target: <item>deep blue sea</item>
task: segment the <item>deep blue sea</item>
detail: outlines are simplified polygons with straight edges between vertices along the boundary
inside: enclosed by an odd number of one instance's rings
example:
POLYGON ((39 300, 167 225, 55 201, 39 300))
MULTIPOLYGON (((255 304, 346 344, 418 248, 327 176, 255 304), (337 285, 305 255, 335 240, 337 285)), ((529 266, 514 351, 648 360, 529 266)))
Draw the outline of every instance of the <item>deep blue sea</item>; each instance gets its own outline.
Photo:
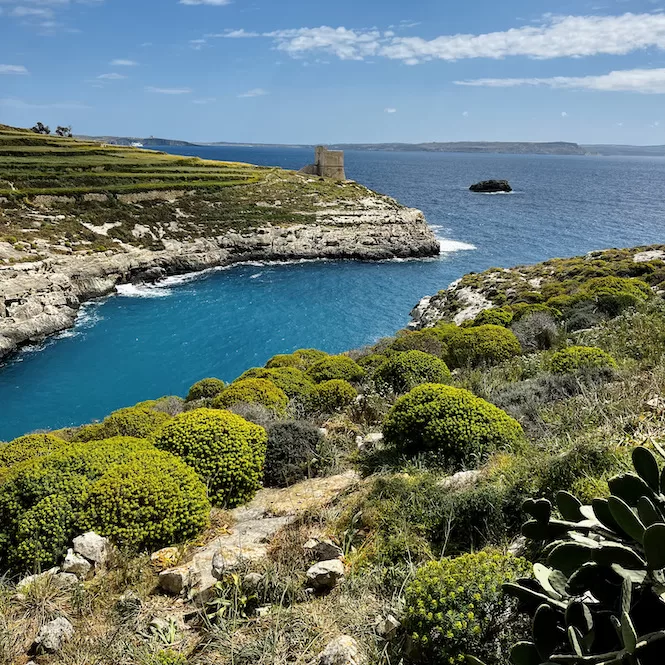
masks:
MULTIPOLYGON (((116 408, 168 394, 185 395, 190 384, 209 375, 231 380, 250 366, 261 365, 274 354, 311 346, 335 353, 369 343, 406 325, 410 310, 422 296, 436 292, 469 271, 541 261, 554 256, 570 256, 601 248, 665 242, 665 159, 366 152, 346 152, 347 176, 422 210, 442 242, 443 254, 436 260, 369 263, 347 262, 302 263, 290 265, 244 265, 197 276, 171 279, 157 288, 122 287, 120 294, 85 307, 75 329, 23 353, 0 369, 0 441, 40 428, 57 428, 101 418, 116 408), (491 177, 509 178, 516 191, 509 195, 479 195, 468 192, 469 184, 491 177)), ((169 148, 173 153, 294 168, 312 161, 311 150, 282 148, 196 148, 169 148)))

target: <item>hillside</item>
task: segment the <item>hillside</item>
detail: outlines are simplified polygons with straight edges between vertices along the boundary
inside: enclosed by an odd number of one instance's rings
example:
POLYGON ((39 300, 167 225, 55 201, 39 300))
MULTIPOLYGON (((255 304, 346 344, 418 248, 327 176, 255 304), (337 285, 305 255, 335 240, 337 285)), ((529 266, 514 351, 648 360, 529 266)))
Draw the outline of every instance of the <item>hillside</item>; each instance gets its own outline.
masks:
POLYGON ((594 252, 585 256, 468 275, 433 298, 421 331, 401 331, 369 347, 334 356, 310 348, 276 356, 227 385, 215 378, 201 379, 184 395, 143 402, 109 414, 102 422, 22 437, 0 447, 0 574, 0 662, 24 665, 32 658, 40 665, 408 665, 586 663, 661 665, 665 630, 665 493, 665 245, 594 252))
POLYGON ((319 179, 280 169, 167 155, 163 153, 38 134, 0 125, 0 358, 27 342, 72 326, 81 302, 113 292, 115 285, 132 280, 150 279, 252 259, 348 258, 365 260, 435 255, 440 247, 420 211, 409 209, 354 182, 319 179))
POLYGON ((129 147, 136 143, 140 143, 147 147, 172 146, 195 146, 195 143, 179 140, 154 137, 145 137, 147 138, 133 137, 103 136, 88 136, 82 135, 76 137, 82 140, 92 141, 109 144, 129 147))

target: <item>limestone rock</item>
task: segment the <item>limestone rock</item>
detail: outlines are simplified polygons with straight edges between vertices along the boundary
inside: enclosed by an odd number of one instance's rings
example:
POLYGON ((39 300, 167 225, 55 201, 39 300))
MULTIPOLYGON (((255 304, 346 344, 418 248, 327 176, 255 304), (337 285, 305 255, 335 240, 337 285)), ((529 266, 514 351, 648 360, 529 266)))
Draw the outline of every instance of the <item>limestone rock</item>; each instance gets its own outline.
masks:
POLYGON ((323 591, 331 589, 336 585, 338 581, 344 577, 345 570, 343 562, 337 559, 322 561, 314 565, 308 570, 306 574, 309 584, 317 591, 323 591))
POLYGON ((17 592, 22 592, 33 583, 42 581, 48 578, 55 578, 59 571, 58 567, 55 567, 38 574, 29 575, 25 577, 17 583, 16 588, 17 592))
POLYGON ((482 181, 471 186, 470 191, 477 193, 484 193, 513 192, 512 188, 507 180, 488 180, 486 181, 482 181))
POLYGON ((385 617, 379 617, 376 626, 376 630, 377 634, 385 639, 391 639, 402 625, 392 614, 389 614, 385 617))
POLYGON ((383 433, 379 432, 373 432, 364 436, 360 436, 356 437, 356 443, 359 451, 361 452, 372 449, 383 441, 384 437, 383 433))
POLYGON ((306 542, 303 547, 308 555, 319 561, 326 561, 336 559, 343 556, 343 550, 329 539, 312 538, 306 542))
POLYGON ((265 577, 261 574, 256 572, 246 574, 243 579, 243 583, 246 588, 250 590, 256 590, 265 577))
POLYGON ((108 558, 110 551, 110 545, 108 539, 90 531, 73 539, 73 551, 94 563, 96 567, 104 566, 108 558))
POLYGON ((46 624, 40 629, 33 645, 33 649, 35 653, 54 653, 60 650, 63 644, 70 639, 74 634, 74 629, 71 623, 63 617, 60 617, 46 624))
POLYGON ((320 654, 314 662, 314 665, 364 665, 366 661, 363 657, 359 646, 356 640, 349 636, 343 635, 332 640, 320 654))
POLYGON ((66 589, 70 588, 79 584, 79 577, 75 574, 68 572, 59 572, 55 577, 56 584, 62 589, 66 589))
POLYGON ((169 569, 159 573, 158 579, 159 587, 167 593, 174 595, 180 595, 188 587, 190 576, 189 569, 185 567, 181 567, 179 568, 169 569))
POLYGON ((65 573, 71 573, 81 578, 85 578, 90 573, 92 566, 90 562, 86 558, 75 552, 70 548, 68 551, 62 566, 62 571, 65 573))

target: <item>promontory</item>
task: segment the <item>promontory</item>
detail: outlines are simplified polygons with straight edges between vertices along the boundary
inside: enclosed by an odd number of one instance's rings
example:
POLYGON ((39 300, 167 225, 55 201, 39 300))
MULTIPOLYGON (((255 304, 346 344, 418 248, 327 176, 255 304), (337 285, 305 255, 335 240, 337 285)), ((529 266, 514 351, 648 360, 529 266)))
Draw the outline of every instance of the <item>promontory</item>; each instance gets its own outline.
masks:
POLYGON ((0 125, 0 359, 23 345, 72 326, 82 302, 112 293, 119 283, 146 280, 250 260, 345 259, 375 260, 438 255, 439 244, 421 212, 351 181, 336 181, 279 169, 187 157, 47 135, 0 125))

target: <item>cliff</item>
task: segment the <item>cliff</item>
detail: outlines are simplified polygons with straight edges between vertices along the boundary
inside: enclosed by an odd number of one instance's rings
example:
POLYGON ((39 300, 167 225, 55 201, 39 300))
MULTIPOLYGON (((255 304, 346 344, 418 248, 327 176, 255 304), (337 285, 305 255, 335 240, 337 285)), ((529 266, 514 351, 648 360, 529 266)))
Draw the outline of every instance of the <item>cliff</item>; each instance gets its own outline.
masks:
POLYGON ((132 280, 151 279, 248 260, 345 259, 372 260, 430 256, 439 253, 439 244, 420 211, 407 208, 350 180, 341 182, 244 164, 216 162, 38 135, 0 125, 0 359, 16 350, 21 345, 72 326, 82 302, 114 292, 115 286, 132 280))

